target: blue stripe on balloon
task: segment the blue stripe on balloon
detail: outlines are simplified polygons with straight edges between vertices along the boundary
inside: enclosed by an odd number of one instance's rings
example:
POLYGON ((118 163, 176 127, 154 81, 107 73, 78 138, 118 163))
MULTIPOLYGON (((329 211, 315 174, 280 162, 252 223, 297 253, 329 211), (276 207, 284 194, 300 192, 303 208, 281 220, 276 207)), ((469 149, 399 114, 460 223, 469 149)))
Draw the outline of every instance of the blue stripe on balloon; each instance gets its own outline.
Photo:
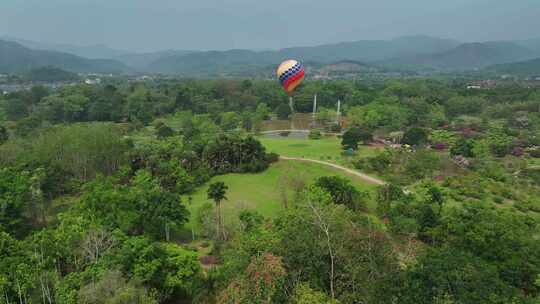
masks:
POLYGON ((301 64, 299 62, 292 67, 283 73, 282 74, 279 78, 281 84, 283 85, 284 82, 291 77, 295 75, 303 68, 301 64))

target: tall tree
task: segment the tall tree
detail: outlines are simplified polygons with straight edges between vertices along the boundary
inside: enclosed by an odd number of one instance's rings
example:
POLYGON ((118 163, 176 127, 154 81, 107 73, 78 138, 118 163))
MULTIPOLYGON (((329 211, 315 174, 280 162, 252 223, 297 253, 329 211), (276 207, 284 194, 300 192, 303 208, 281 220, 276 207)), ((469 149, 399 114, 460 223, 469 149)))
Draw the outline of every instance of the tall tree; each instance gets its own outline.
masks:
POLYGON ((221 210, 221 203, 223 200, 227 200, 226 194, 228 187, 222 182, 216 182, 211 184, 210 185, 208 191, 207 190, 208 199, 212 199, 216 204, 217 216, 217 226, 216 224, 218 238, 222 237, 224 241, 226 237, 223 227, 223 224, 221 210))
POLYGON ((7 141, 9 139, 9 135, 7 130, 4 126, 0 125, 0 145, 7 141))

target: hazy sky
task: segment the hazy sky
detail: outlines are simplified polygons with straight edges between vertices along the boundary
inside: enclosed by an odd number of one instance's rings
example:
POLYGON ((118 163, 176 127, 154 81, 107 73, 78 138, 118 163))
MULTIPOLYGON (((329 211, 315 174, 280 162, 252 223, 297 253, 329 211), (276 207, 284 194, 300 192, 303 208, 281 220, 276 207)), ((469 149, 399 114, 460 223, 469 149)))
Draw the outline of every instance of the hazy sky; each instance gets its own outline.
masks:
POLYGON ((301 0, 0 0, 0 35, 6 35, 38 41, 87 45, 103 43, 116 48, 132 50, 185 49, 277 48, 367 39, 387 39, 403 35, 423 34, 468 41, 507 40, 540 37, 540 0, 301 0))

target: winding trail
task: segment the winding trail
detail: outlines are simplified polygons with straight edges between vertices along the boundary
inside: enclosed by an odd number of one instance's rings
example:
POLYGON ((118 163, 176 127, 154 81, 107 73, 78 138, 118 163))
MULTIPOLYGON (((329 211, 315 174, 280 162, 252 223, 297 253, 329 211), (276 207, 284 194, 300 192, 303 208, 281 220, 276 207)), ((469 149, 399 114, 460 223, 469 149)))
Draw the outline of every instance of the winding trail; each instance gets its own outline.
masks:
POLYGON ((380 185, 384 185, 387 183, 383 181, 352 169, 347 168, 333 163, 313 159, 309 159, 297 157, 280 156, 280 160, 297 161, 301 161, 315 163, 320 164, 334 168, 345 172, 351 175, 358 177, 368 183, 373 184, 380 185))

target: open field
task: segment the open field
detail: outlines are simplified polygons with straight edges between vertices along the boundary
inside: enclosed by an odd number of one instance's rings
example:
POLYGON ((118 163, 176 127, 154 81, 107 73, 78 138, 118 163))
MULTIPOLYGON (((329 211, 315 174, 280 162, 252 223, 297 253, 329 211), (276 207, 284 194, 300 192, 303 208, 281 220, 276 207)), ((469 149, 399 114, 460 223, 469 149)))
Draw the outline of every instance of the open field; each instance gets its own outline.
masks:
MULTIPOLYGON (((218 181, 224 182, 229 188, 227 195, 229 200, 222 202, 223 213, 225 222, 236 221, 238 213, 244 209, 250 209, 255 210, 266 217, 274 217, 282 207, 282 192, 279 185, 284 177, 294 177, 303 181, 307 184, 311 183, 317 178, 323 176, 335 175, 349 178, 359 190, 368 191, 374 190, 376 186, 365 183, 359 178, 348 175, 342 171, 333 169, 323 165, 294 161, 279 161, 263 172, 255 174, 229 174, 215 177, 208 183, 201 187, 192 196, 192 203, 188 207, 192 215, 203 203, 212 201, 207 199, 207 190, 210 183, 218 181)), ((289 202, 293 197, 293 191, 288 188, 287 195, 289 202)), ((370 209, 374 206, 370 203, 370 209)), ((185 197, 183 201, 188 201, 185 197)), ((191 222, 187 225, 191 227, 191 222)))
MULTIPOLYGON (((341 140, 335 137, 325 137, 318 140, 314 140, 298 138, 292 138, 282 137, 278 138, 258 137, 262 144, 267 148, 268 152, 273 152, 285 156, 292 157, 311 158, 309 159, 322 160, 342 164, 347 157, 342 155, 341 140)), ((360 146, 357 155, 368 157, 369 156, 374 156, 377 152, 377 148, 373 148, 364 146, 360 146)))

